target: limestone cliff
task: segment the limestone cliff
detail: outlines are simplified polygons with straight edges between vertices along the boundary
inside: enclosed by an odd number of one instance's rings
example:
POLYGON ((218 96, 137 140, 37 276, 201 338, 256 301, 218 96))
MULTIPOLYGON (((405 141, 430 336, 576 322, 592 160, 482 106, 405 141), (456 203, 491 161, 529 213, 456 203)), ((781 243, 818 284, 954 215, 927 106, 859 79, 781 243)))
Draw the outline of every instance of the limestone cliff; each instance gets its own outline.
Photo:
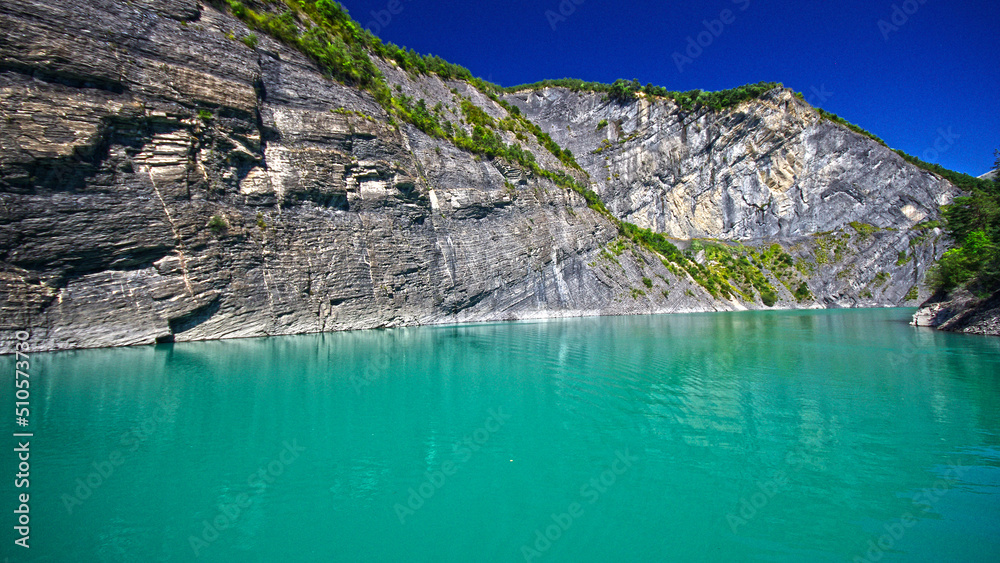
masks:
MULTIPOLYGON (((253 36, 241 20, 195 0, 133 1, 0 0, 0 331, 30 330, 35 349, 63 349, 424 324, 603 314, 626 314, 766 308, 763 286, 775 288, 774 307, 915 305, 926 270, 945 248, 928 223, 957 191, 948 182, 907 164, 887 148, 825 120, 782 88, 728 110, 684 112, 665 99, 622 104, 557 88, 510 94, 505 99, 576 155, 583 171, 569 168, 531 136, 504 130, 504 142, 521 144, 543 166, 587 182, 607 204, 611 217, 594 210, 581 195, 508 160, 483 158, 392 118, 369 92, 331 81, 307 56, 265 35, 253 36), (619 218, 668 235, 689 252, 691 263, 685 267, 622 235, 619 218), (712 276, 738 289, 718 291, 712 276)), ((510 117, 508 109, 466 82, 405 72, 392 63, 377 61, 393 91, 433 107, 440 117, 463 127, 463 104, 471 104, 498 121, 510 117)))
POLYGON ((792 255, 808 264, 809 285, 822 304, 847 306, 901 304, 923 278, 923 273, 941 252, 940 231, 926 228, 958 191, 945 180, 909 164, 885 146, 820 117, 816 111, 787 90, 775 90, 762 98, 725 112, 685 111, 669 100, 640 100, 622 105, 592 94, 553 89, 514 94, 509 97, 531 118, 544 125, 556 141, 572 150, 594 180, 595 189, 616 216, 680 239, 707 238, 758 244, 776 241, 789 248, 792 255))

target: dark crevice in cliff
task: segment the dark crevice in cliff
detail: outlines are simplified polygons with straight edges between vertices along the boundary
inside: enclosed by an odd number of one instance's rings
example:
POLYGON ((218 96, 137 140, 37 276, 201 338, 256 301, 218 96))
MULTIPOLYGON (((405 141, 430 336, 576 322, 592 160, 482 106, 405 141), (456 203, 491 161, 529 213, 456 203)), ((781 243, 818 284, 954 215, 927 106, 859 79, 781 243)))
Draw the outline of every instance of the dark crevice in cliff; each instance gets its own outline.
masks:
POLYGON ((154 10, 161 15, 180 22, 194 22, 199 20, 201 16, 201 6, 197 0, 132 0, 136 3, 154 10))
POLYGON ((109 120, 105 119, 100 125, 97 133, 91 142, 73 147, 72 153, 66 156, 36 158, 26 162, 15 163, 0 176, 0 192, 7 191, 15 193, 38 194, 46 192, 100 192, 111 185, 111 175, 101 175, 101 171, 110 172, 103 165, 108 160, 110 148, 112 144, 112 128, 109 120))
POLYGON ((190 330, 207 321, 218 312, 221 306, 221 295, 217 295, 208 303, 178 318, 170 319, 169 324, 171 336, 181 334, 190 330))
POLYGON ((350 205, 346 193, 325 193, 318 191, 312 191, 310 192, 300 192, 293 195, 288 195, 282 202, 282 206, 290 206, 307 202, 313 203, 320 207, 343 211, 350 211, 350 205))
POLYGON ((56 71, 49 69, 42 69, 35 66, 22 64, 12 61, 1 61, 0 66, 0 73, 12 72, 30 77, 43 82, 82 89, 96 89, 118 94, 122 94, 129 90, 125 83, 90 75, 84 75, 68 71, 56 71))
POLYGON ((78 250, 70 254, 56 257, 35 258, 8 262, 13 266, 45 276, 47 285, 57 289, 66 287, 77 279, 103 272, 132 272, 152 269, 155 263, 165 257, 174 253, 175 249, 171 244, 141 248, 118 254, 109 253, 106 248, 95 248, 84 250, 78 250))
POLYGON ((464 299, 452 303, 448 308, 451 314, 457 314, 464 310, 471 309, 489 297, 493 294, 493 290, 485 290, 468 296, 464 299))

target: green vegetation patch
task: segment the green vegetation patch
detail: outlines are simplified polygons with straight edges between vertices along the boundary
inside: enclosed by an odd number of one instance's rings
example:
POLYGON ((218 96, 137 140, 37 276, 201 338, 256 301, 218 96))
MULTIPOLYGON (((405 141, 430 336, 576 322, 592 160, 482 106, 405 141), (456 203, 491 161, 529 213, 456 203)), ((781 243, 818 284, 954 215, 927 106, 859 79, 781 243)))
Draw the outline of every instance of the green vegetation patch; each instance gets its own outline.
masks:
MULTIPOLYGON (((793 259, 781 246, 776 244, 765 249, 758 249, 741 245, 732 246, 714 241, 692 240, 689 250, 682 252, 662 234, 638 227, 629 223, 619 222, 619 228, 623 236, 662 256, 664 266, 674 275, 682 278, 688 276, 715 298, 733 299, 737 297, 751 303, 758 297, 767 306, 774 306, 778 300, 778 293, 763 270, 768 269, 786 285, 799 282, 792 265, 793 259), (701 256, 699 261, 694 260, 697 256, 701 256)), ((643 282, 648 288, 652 288, 652 281, 644 277, 643 282)))
POLYGON ((881 230, 877 227, 872 225, 855 221, 848 223, 860 236, 861 241, 867 240, 870 237, 881 230))
POLYGON ((848 244, 851 238, 849 234, 842 232, 829 232, 814 235, 814 248, 815 262, 821 265, 833 263, 839 263, 851 253, 848 244))
POLYGON ((213 215, 207 223, 208 228, 216 235, 220 235, 225 233, 228 230, 229 226, 228 222, 220 215, 213 215))
POLYGON ((566 79, 549 80, 506 88, 505 91, 511 93, 527 90, 537 90, 545 88, 565 88, 575 92, 592 92, 605 94, 609 100, 621 103, 629 103, 637 99, 640 94, 649 99, 659 98, 672 100, 685 111, 707 108, 718 111, 735 106, 745 101, 762 97, 766 93, 784 86, 780 83, 762 82, 716 92, 710 92, 695 90, 685 92, 671 91, 666 88, 649 84, 642 86, 638 80, 619 79, 612 84, 608 84, 565 78, 566 79))
POLYGON ((947 222, 946 233, 958 244, 946 252, 941 259, 928 273, 928 282, 933 289, 949 291, 964 284, 977 294, 985 296, 1000 289, 1000 180, 998 180, 991 191, 976 191, 970 196, 956 198, 953 204, 945 206, 943 213, 947 222))
POLYGON ((608 244, 608 250, 612 252, 616 256, 620 256, 629 248, 630 244, 629 240, 624 238, 618 238, 608 244))
POLYGON ((813 295, 809 289, 807 283, 803 280, 795 290, 793 294, 797 301, 802 302, 813 300, 813 295))
POLYGON ((256 49, 258 45, 259 41, 258 37, 255 33, 251 33, 241 39, 244 44, 251 49, 256 49))

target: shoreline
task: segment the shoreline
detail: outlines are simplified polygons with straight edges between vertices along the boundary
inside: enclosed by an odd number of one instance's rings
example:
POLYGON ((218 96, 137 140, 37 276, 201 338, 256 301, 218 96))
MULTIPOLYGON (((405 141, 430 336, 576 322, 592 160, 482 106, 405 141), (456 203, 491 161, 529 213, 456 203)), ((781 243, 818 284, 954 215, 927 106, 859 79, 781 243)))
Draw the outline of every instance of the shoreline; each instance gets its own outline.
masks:
MULTIPOLYGON (((178 344, 237 341, 272 338, 332 334, 414 328, 435 328, 446 329, 450 328, 531 323, 577 319, 590 319, 623 317, 645 317, 675 315, 704 315, 754 313, 773 313, 854 311, 899 309, 914 311, 914 316, 922 310, 916 307, 894 306, 881 306, 849 307, 817 307, 753 309, 656 311, 647 313, 589 313, 577 311, 567 311, 562 314, 552 314, 504 319, 492 319, 461 321, 446 320, 439 322, 415 323, 353 328, 338 330, 231 336, 182 340, 167 342, 138 343, 106 346, 83 346, 60 348, 33 348, 33 353, 54 353, 90 350, 107 350, 163 346, 178 344)), ((0 350, 0 357, 13 355, 15 351, 4 348, 0 350)))
POLYGON ((985 298, 977 297, 965 289, 959 289, 948 295, 933 297, 922 305, 914 315, 910 325, 933 328, 944 331, 965 334, 987 336, 1000 336, 1000 290, 985 298))

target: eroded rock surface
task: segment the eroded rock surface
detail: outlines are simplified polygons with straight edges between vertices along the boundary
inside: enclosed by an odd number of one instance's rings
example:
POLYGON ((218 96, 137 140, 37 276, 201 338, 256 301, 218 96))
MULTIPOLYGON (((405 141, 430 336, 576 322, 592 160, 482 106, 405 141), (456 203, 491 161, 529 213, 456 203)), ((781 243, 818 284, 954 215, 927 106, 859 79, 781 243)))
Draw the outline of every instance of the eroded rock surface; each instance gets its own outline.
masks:
POLYGON ((914 315, 911 324, 915 326, 930 327, 945 331, 979 335, 1000 336, 1000 291, 986 298, 977 297, 966 290, 957 290, 946 296, 936 296, 924 304, 914 315))
MULTIPOLYGON (((632 314, 765 308, 758 296, 715 298, 684 272, 665 264, 662 257, 622 239, 612 221, 588 208, 582 197, 506 162, 481 159, 406 125, 395 126, 368 93, 327 80, 306 57, 264 36, 255 50, 234 39, 250 33, 241 22, 195 1, 26 0, 0 3, 0 321, 1 331, 30 330, 35 348, 49 350, 425 324, 603 314, 632 314)), ((779 292, 776 307, 885 306, 917 301, 926 268, 944 251, 939 232, 919 227, 956 193, 951 184, 908 165, 881 145, 824 121, 785 90, 721 113, 683 114, 666 102, 613 105, 593 95, 554 89, 507 96, 576 156, 614 215, 680 239, 709 237, 765 247, 779 243, 790 264, 766 272, 779 292), (791 293, 800 282, 808 285, 808 299, 791 293)), ((498 119, 507 111, 464 83, 412 76, 384 63, 386 78, 408 95, 442 107, 458 123, 460 101, 467 98, 498 119)), ((562 166, 531 138, 528 147, 549 169, 562 166)))

